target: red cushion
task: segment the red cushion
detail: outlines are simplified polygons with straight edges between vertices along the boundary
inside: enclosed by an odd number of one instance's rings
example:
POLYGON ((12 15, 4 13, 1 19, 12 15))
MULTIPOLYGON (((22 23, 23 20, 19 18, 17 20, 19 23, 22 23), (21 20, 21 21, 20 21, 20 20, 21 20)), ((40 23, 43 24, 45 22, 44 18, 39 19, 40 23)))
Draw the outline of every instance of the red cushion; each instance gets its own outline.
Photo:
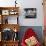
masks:
POLYGON ((27 38, 34 36, 36 37, 37 35, 36 34, 32 28, 28 28, 26 31, 22 40, 22 46, 26 46, 25 39, 29 39, 27 38))

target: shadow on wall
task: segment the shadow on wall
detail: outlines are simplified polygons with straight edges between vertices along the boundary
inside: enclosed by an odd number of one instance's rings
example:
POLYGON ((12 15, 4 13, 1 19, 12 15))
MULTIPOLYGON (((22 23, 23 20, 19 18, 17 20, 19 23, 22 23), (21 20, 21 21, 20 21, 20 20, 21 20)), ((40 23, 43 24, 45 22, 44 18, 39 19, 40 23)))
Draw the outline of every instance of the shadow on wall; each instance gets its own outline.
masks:
POLYGON ((34 31, 35 32, 36 32, 38 38, 41 43, 43 43, 43 33, 42 26, 21 26, 20 29, 19 35, 20 43, 22 39, 25 32, 28 28, 32 28, 34 31))

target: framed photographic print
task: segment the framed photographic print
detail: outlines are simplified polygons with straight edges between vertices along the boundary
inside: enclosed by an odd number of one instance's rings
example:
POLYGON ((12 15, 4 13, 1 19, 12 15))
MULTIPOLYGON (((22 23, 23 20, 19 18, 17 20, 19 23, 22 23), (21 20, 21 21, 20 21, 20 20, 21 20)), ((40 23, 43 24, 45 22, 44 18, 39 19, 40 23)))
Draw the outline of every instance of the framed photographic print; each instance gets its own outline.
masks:
POLYGON ((9 10, 2 10, 2 15, 9 15, 9 10))
POLYGON ((37 12, 36 8, 26 8, 24 9, 25 13, 25 18, 36 18, 37 14, 37 12))

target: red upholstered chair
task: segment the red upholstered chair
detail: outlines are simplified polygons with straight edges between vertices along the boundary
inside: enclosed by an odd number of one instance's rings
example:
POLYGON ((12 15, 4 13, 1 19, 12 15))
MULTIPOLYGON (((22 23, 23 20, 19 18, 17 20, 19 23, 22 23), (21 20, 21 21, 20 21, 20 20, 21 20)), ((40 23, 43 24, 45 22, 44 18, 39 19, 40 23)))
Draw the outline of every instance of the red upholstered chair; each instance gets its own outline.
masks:
MULTIPOLYGON (((25 42, 25 40, 33 36, 37 39, 37 36, 35 32, 34 32, 32 28, 28 28, 25 33, 23 38, 22 39, 21 45, 23 46, 27 46, 25 42)), ((38 40, 36 41, 38 41, 36 45, 34 46, 41 46, 41 45, 38 40)))

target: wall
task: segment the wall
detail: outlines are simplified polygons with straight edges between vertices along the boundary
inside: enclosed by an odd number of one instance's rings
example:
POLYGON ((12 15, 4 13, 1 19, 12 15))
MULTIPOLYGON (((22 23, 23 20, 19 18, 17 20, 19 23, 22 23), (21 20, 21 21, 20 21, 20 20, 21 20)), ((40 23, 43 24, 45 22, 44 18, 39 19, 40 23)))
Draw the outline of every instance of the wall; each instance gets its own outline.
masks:
POLYGON ((29 0, 26 0, 22 1, 17 1, 21 3, 22 9, 21 8, 22 12, 20 15, 21 15, 19 19, 20 19, 20 25, 23 26, 43 26, 43 9, 41 8, 43 8, 42 4, 42 0, 31 0, 27 1, 29 0), (24 11, 23 9, 26 8, 36 8, 37 10, 37 18, 35 19, 25 19, 24 16, 25 18, 24 11))
MULTIPOLYGON (((20 5, 20 11, 19 24, 22 26, 43 26, 43 11, 42 0, 20 0, 22 1, 18 0, 17 1, 19 7, 20 5), (37 10, 37 18, 33 19, 26 19, 23 17, 25 17, 23 8, 24 9, 25 8, 36 8, 37 10)), ((14 6, 16 4, 14 2, 15 0, 14 1, 12 0, 7 1, 9 0, 0 0, 0 6, 14 6)))
POLYGON ((7 7, 14 6, 15 3, 13 2, 16 0, 0 0, 0 6, 3 7, 7 7))

